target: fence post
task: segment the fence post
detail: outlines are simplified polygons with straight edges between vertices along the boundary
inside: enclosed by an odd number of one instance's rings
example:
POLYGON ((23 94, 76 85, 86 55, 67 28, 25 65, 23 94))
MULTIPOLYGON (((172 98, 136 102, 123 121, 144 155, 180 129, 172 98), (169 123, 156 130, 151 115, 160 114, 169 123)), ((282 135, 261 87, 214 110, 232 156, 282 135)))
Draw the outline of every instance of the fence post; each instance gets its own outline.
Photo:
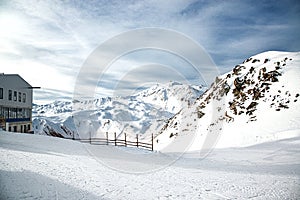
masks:
POLYGON ((137 145, 137 149, 139 146, 138 134, 136 134, 137 143, 136 141, 137 145))
POLYGON ((107 145, 109 145, 108 136, 108 132, 106 132, 106 141, 107 145))
POLYGON ((116 132, 114 132, 115 140, 115 146, 117 146, 117 141, 116 132))
POLYGON ((92 143, 91 132, 92 131, 89 132, 90 136, 90 145, 92 143))
POLYGON ((126 134, 127 133, 124 133, 125 137, 125 147, 127 147, 126 134))
POLYGON ((153 152, 153 148, 154 138, 153 133, 152 134, 151 145, 151 149, 153 152))

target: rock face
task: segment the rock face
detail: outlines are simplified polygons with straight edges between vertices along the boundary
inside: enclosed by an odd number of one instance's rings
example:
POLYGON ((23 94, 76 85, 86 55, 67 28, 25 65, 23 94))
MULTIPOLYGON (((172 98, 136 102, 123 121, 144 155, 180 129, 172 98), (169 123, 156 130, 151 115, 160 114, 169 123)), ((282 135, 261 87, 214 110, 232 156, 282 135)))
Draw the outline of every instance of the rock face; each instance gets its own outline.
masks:
POLYGON ((211 87, 190 106, 182 109, 179 113, 172 117, 168 122, 161 130, 156 142, 159 149, 163 149, 171 143, 175 142, 179 143, 182 138, 189 135, 191 141, 187 148, 190 150, 198 150, 204 148, 246 146, 268 141, 300 135, 300 85, 298 84, 300 79, 300 53, 274 52, 266 52, 251 57, 247 59, 242 63, 234 67, 232 71, 216 78, 211 87))

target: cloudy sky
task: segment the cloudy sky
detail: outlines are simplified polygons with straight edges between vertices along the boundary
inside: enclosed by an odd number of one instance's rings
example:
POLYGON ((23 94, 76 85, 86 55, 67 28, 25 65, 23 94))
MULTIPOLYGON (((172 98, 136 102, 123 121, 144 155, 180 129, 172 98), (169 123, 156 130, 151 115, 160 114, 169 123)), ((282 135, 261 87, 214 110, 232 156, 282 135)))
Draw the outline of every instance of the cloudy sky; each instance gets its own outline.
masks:
MULTIPOLYGON (((187 36, 202 46, 218 67, 221 74, 225 72, 252 55, 269 50, 300 51, 300 5, 299 1, 224 1, 176 0, 115 1, 107 0, 84 1, 30 0, 0 0, 0 73, 18 73, 32 85, 43 87, 34 93, 35 103, 63 99, 72 99, 76 80, 81 68, 92 53, 99 45, 113 37, 130 30, 152 27, 167 29, 176 31, 187 36)), ((120 58, 112 63, 109 70, 97 89, 97 95, 102 96, 110 95, 116 87, 125 92, 150 85, 156 82, 180 81, 197 84, 204 84, 200 77, 196 77, 191 67, 182 59, 167 52, 147 49, 133 52, 120 58)))

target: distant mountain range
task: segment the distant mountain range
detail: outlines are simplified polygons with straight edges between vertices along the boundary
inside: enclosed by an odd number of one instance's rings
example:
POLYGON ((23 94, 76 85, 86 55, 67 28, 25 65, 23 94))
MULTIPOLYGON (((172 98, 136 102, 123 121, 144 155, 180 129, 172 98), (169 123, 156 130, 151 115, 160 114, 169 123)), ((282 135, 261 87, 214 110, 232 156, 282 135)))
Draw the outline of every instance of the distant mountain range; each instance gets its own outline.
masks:
POLYGON ((169 150, 176 151, 182 151, 178 146, 183 145, 186 150, 199 150, 205 148, 246 146, 300 135, 300 87, 299 83, 300 77, 300 53, 280 52, 270 51, 253 56, 247 59, 242 63, 233 67, 232 71, 216 78, 209 88, 187 85, 175 82, 163 85, 159 84, 131 96, 125 97, 111 97, 82 102, 56 102, 45 105, 34 105, 34 116, 33 125, 35 134, 42 134, 60 137, 87 137, 91 134, 95 137, 101 137, 107 132, 112 135, 115 131, 120 138, 126 132, 131 138, 140 133, 142 140, 149 141, 152 132, 155 136, 155 149, 162 151, 173 145, 169 150), (72 112, 73 107, 82 108, 72 112))
POLYGON ((182 108, 192 104, 203 92, 204 88, 197 86, 186 85, 176 82, 170 82, 167 84, 158 84, 153 86, 134 95, 125 97, 110 97, 81 102, 75 102, 56 101, 52 103, 43 105, 33 105, 33 126, 35 134, 49 135, 59 137, 73 137, 73 133, 77 137, 86 138, 92 133, 93 137, 103 137, 106 132, 113 135, 115 131, 120 138, 124 133, 128 133, 129 137, 135 137, 137 133, 142 135, 141 139, 149 137, 153 134, 157 134, 159 130, 163 127, 167 120, 182 109, 182 108))

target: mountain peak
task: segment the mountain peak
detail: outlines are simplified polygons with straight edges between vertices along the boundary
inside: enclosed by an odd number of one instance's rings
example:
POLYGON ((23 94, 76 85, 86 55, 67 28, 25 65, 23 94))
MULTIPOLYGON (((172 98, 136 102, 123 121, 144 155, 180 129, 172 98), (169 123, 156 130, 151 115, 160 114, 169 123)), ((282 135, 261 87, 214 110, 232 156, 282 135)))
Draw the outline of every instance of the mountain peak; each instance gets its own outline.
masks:
POLYGON ((300 124, 295 122, 300 120, 300 92, 299 85, 294 83, 299 82, 300 76, 300 56, 299 52, 279 52, 271 51, 252 56, 240 64, 235 66, 231 71, 221 76, 217 77, 211 87, 202 95, 197 100, 192 106, 185 108, 170 120, 161 131, 158 140, 157 145, 163 148, 169 143, 165 141, 181 140, 181 135, 194 135, 195 140, 191 145, 191 150, 197 150, 201 149, 208 135, 213 134, 219 134, 219 142, 215 141, 216 147, 245 146, 276 139, 282 137, 290 137, 290 135, 281 135, 278 132, 291 128, 296 129, 300 129, 300 124))
POLYGON ((46 105, 34 106, 36 118, 33 122, 37 134, 46 134, 67 137, 75 133, 88 134, 87 131, 92 131, 95 137, 100 137, 107 132, 112 135, 115 131, 120 138, 124 133, 132 133, 132 138, 137 134, 142 134, 146 142, 154 132, 155 137, 155 149, 162 150, 170 144, 176 144, 174 150, 178 150, 178 146, 185 142, 187 136, 191 142, 188 150, 200 150, 204 148, 248 146, 259 143, 296 136, 300 136, 300 89, 298 84, 300 77, 300 52, 286 52, 270 51, 248 57, 244 62, 237 65, 229 72, 217 77, 210 87, 203 93, 206 88, 200 86, 188 85, 173 81, 163 84, 157 84, 132 96, 124 97, 109 97, 86 102, 76 102, 82 109, 72 113, 72 102, 56 102, 46 105))
POLYGON ((36 133, 41 134, 59 135, 69 137, 70 133, 78 131, 82 133, 92 129, 95 134, 100 136, 108 132, 112 133, 116 132, 121 135, 130 132, 134 137, 137 133, 146 135, 150 135, 162 127, 165 121, 181 109, 191 104, 203 91, 195 89, 197 86, 186 85, 178 82, 170 82, 165 84, 157 84, 132 96, 122 97, 110 97, 80 102, 54 102, 50 104, 34 106, 34 114, 36 119, 33 121, 36 133), (74 122, 70 122, 70 116, 74 116, 74 122), (72 107, 76 106, 76 111, 72 112, 72 107))

